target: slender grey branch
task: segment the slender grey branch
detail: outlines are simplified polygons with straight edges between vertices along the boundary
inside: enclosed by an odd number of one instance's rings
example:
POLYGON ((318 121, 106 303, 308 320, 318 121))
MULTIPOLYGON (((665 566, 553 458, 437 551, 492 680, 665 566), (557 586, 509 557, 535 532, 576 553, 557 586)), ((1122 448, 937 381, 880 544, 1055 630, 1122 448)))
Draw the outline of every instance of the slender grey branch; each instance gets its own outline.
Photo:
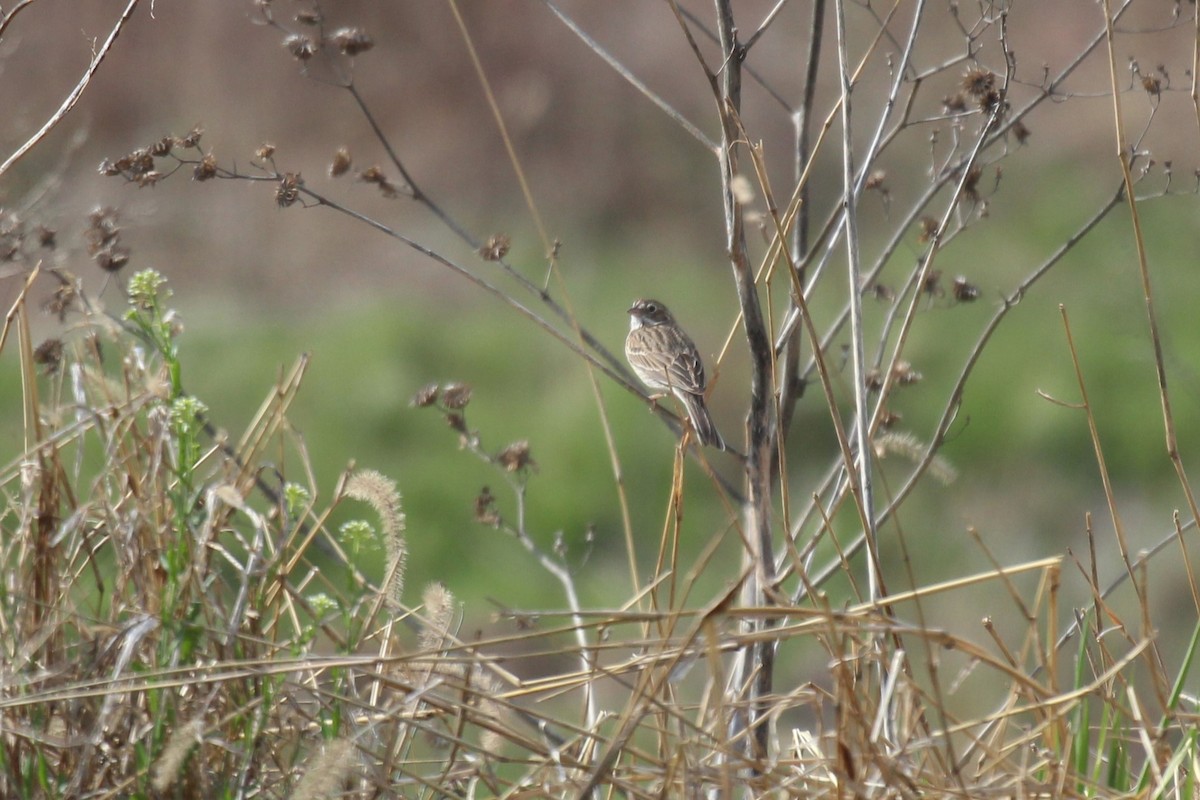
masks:
MULTIPOLYGON (((101 47, 95 54, 80 80, 64 100, 60 106, 34 135, 22 145, 0 165, 0 176, 4 175, 14 163, 18 161, 62 121, 79 100, 126 24, 132 16, 140 0, 130 0, 101 47)), ((5 20, 6 25, 24 5, 18 5, 5 20)))

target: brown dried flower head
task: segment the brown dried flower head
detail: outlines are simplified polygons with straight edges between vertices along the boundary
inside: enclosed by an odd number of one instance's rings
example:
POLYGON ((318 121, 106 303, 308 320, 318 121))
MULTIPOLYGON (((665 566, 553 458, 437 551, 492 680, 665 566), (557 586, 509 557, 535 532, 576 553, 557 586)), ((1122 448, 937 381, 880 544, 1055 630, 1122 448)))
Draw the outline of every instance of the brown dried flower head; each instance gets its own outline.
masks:
POLYGON ((410 402, 411 406, 419 408, 428 407, 435 404, 439 395, 440 387, 438 383, 434 382, 422 387, 412 398, 410 402))
POLYGON ((76 283, 72 276, 59 284, 51 296, 43 303, 43 309, 48 313, 58 317, 60 322, 65 321, 66 312, 74 307, 78 297, 78 291, 76 283))
POLYGON ((922 284, 922 291, 931 296, 942 296, 944 293, 941 283, 942 274, 941 270, 932 269, 927 272, 922 284))
POLYGON ((895 292, 891 287, 878 283, 873 283, 868 285, 867 289, 875 299, 881 302, 891 302, 895 300, 895 292))
POLYGON ((337 150, 331 163, 329 169, 329 175, 334 178, 339 177, 347 173, 351 166, 352 160, 349 151, 344 145, 337 150))
POLYGON ((137 175, 135 179, 139 188, 152 187, 164 177, 163 173, 155 170, 151 170, 137 175))
POLYGON ((128 264, 130 253, 128 249, 122 246, 114 245, 103 249, 94 254, 93 258, 97 265, 106 272, 115 273, 128 264))
POLYGON ((495 507, 495 497, 490 491, 489 487, 484 486, 481 490, 475 501, 475 518, 477 522, 494 527, 498 527, 501 523, 501 518, 495 507))
POLYGON ((536 463, 530 455, 530 447, 527 440, 520 440, 505 447, 497 456, 497 460, 504 469, 509 472, 516 472, 528 468, 536 469, 536 463))
POLYGON ((259 161, 267 161, 273 158, 276 151, 275 145, 271 143, 264 143, 255 150, 255 159, 259 161))
POLYGON ((336 31, 328 38, 342 53, 348 56, 356 56, 373 48, 374 42, 363 29, 355 27, 346 27, 336 31))
POLYGON ((510 250, 511 240, 508 234, 502 233, 496 233, 489 237, 483 246, 478 251, 481 256, 487 261, 498 261, 504 258, 510 250))
POLYGON ((1156 97, 1161 96, 1162 87, 1162 83, 1160 79, 1152 75, 1142 76, 1141 82, 1143 89, 1150 95, 1156 97))
POLYGON ((294 204, 299 197, 299 187, 303 185, 303 179, 299 173, 286 173, 280 180, 275 193, 275 199, 279 207, 288 207, 294 204))
POLYGON ((878 169, 871 172, 868 176, 864 186, 865 190, 874 190, 881 189, 884 185, 887 175, 886 170, 878 169))
POLYGON ((283 45, 290 53, 295 58, 300 61, 305 62, 314 56, 318 50, 316 43, 308 36, 301 34, 291 34, 284 39, 283 45))
POLYGON ((899 386, 908 386, 916 383, 923 379, 923 375, 919 372, 913 369, 909 362, 901 360, 896 362, 892 371, 895 383, 899 386))
POLYGON ((184 136, 179 138, 177 141, 178 146, 189 149, 197 147, 203 132, 203 127, 196 125, 184 136))
POLYGON ((938 228, 938 221, 932 217, 927 216, 920 218, 919 225, 919 242, 926 243, 932 240, 936 233, 938 228))
POLYGON ((955 94, 945 97, 943 101, 943 107, 947 113, 960 113, 965 111, 967 107, 965 96, 960 92, 956 92, 955 94))
POLYGON ((378 186, 384 196, 390 199, 398 196, 398 191, 394 184, 393 185, 379 166, 372 166, 362 171, 359 175, 359 179, 364 182, 374 184, 378 186))
POLYGON ((996 76, 988 70, 977 68, 971 68, 964 74, 962 85, 963 90, 973 97, 979 99, 993 91, 996 86, 996 76))
POLYGON ((216 157, 210 153, 204 155, 199 164, 196 165, 193 171, 193 180, 202 182, 216 177, 217 173, 217 162, 216 157))
POLYGON ((151 155, 158 157, 166 156, 170 154, 175 144, 175 138, 168 136, 162 138, 157 142, 150 146, 149 150, 151 155))
POLYGON ((48 374, 56 373, 60 368, 63 357, 64 349, 63 342, 57 338, 49 338, 41 343, 34 351, 34 361, 45 368, 48 374))
POLYGON ((958 276, 953 280, 952 293, 954 298, 960 302, 971 302, 979 298, 980 292, 978 287, 968 282, 966 278, 962 276, 958 276))
POLYGON ((471 399, 472 389, 468 384, 457 382, 446 385, 442 392, 441 401, 446 408, 456 410, 460 410, 466 407, 471 399))
POLYGON ((85 233, 89 254, 94 255, 103 248, 113 243, 118 239, 120 232, 118 211, 112 207, 104 206, 93 210, 88 217, 88 226, 85 233))
POLYGON ((1030 131, 1022 121, 1018 120, 1012 124, 1011 129, 1019 144, 1024 144, 1030 136, 1030 131))

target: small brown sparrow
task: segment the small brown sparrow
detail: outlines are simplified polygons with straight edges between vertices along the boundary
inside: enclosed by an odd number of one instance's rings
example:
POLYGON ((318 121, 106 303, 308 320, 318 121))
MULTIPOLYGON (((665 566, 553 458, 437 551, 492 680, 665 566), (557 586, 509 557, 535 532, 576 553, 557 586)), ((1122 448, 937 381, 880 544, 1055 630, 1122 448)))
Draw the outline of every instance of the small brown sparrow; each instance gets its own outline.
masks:
POLYGON ((642 382, 660 397, 670 392, 683 403, 699 443, 726 450, 726 446, 715 426, 705 404, 705 373, 700 355, 692 340, 675 321, 665 305, 655 300, 643 299, 636 302, 627 310, 631 317, 631 327, 625 343, 627 360, 642 382))

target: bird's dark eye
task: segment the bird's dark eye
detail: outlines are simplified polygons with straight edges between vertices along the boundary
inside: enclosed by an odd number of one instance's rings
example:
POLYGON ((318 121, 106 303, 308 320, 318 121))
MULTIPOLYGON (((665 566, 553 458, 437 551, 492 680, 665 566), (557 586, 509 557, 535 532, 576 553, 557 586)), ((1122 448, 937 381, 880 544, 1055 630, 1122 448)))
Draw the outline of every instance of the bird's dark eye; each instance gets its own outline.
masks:
POLYGON ((654 302, 650 302, 645 305, 645 310, 650 313, 654 313, 657 312, 658 308, 657 304, 653 303, 654 302))

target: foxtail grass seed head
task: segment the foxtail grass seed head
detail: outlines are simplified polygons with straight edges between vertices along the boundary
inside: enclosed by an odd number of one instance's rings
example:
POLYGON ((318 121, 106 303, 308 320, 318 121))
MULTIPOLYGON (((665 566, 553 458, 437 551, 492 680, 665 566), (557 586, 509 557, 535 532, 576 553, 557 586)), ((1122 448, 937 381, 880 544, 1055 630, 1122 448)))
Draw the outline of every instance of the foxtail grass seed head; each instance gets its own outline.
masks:
POLYGON ((303 775, 291 796, 293 800, 330 800, 341 795, 341 791, 355 764, 355 748, 349 740, 339 738, 325 743, 319 753, 309 761, 303 775))
POLYGON ((442 650, 446 645, 450 630, 458 611, 456 598, 440 581, 434 581, 426 585, 422 595, 422 601, 425 608, 425 623, 422 627, 419 636, 420 650, 431 653, 442 650))
POLYGON ((345 491, 348 496, 368 503, 380 514, 382 539, 388 554, 388 561, 385 574, 386 584, 383 589, 389 608, 395 612, 401 610, 407 555, 407 547, 405 539, 405 517, 403 513, 401 496, 393 480, 374 470, 362 470, 354 474, 347 482, 345 491))
POLYGON ((174 784, 180 771, 193 747, 202 742, 204 723, 202 718, 198 717, 175 728, 172 732, 161 755, 154 765, 152 772, 152 786, 158 792, 164 792, 174 784))

